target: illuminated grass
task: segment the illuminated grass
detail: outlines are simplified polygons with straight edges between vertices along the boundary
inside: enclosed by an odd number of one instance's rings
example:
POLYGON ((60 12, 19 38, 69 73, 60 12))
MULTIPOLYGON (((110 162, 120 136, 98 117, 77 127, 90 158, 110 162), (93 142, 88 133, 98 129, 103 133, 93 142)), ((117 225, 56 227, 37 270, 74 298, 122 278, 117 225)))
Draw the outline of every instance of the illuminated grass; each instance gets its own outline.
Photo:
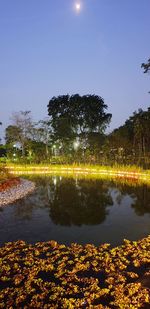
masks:
POLYGON ((12 177, 6 168, 2 165, 0 165, 0 184, 9 179, 12 177))
POLYGON ((144 170, 139 167, 135 166, 120 166, 116 165, 112 167, 108 166, 86 165, 48 165, 46 166, 41 164, 39 165, 15 165, 9 164, 8 163, 7 168, 11 173, 16 174, 37 174, 42 175, 42 174, 46 175, 53 174, 63 174, 63 176, 73 176, 78 175, 86 177, 103 178, 122 178, 133 179, 147 183, 150 183, 150 170, 144 170))

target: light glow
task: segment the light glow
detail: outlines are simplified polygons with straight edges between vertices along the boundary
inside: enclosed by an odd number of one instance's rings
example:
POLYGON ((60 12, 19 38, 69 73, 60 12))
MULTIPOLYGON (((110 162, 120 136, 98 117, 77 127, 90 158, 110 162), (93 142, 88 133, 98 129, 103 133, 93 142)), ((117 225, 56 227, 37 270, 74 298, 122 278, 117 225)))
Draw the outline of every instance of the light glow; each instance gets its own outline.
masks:
POLYGON ((81 9, 81 4, 82 3, 78 2, 75 4, 75 8, 78 13, 81 9))
MULTIPOLYGON (((108 177, 123 178, 127 179, 132 179, 146 182, 147 184, 150 180, 150 175, 146 173, 138 171, 129 171, 113 169, 98 169, 86 167, 72 167, 66 166, 68 167, 60 166, 59 167, 50 165, 51 166, 42 166, 28 165, 26 171, 23 166, 15 165, 16 166, 11 166, 7 167, 8 170, 10 174, 18 174, 22 175, 23 174, 44 174, 44 175, 48 174, 52 174, 55 172, 60 172, 58 173, 62 175, 65 173, 70 174, 74 173, 80 175, 80 174, 87 175, 103 175, 108 177)), ((16 158, 14 158, 15 162, 16 158)))

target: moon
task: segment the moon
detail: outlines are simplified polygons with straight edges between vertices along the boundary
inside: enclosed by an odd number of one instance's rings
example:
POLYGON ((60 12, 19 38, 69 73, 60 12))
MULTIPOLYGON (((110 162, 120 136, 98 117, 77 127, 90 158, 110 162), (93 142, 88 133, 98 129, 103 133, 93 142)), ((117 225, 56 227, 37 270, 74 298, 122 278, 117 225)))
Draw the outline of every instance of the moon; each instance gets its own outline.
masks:
POLYGON ((78 13, 81 9, 81 5, 78 1, 75 5, 75 8, 78 13))

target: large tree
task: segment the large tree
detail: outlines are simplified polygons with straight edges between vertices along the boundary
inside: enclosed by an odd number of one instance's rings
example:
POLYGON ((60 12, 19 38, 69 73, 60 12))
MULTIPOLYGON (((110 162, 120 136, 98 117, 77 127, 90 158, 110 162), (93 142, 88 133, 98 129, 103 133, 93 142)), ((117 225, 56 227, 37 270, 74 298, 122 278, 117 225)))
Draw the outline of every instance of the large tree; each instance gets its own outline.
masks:
POLYGON ((57 96, 59 97, 54 97, 49 101, 48 106, 48 114, 50 117, 53 131, 53 135, 55 139, 61 141, 61 143, 68 142, 72 142, 78 139, 87 141, 91 133, 97 133, 102 134, 105 130, 110 121, 112 116, 110 113, 106 113, 107 106, 104 101, 100 96, 94 95, 88 95, 80 96, 79 93, 71 96, 67 95, 57 96))

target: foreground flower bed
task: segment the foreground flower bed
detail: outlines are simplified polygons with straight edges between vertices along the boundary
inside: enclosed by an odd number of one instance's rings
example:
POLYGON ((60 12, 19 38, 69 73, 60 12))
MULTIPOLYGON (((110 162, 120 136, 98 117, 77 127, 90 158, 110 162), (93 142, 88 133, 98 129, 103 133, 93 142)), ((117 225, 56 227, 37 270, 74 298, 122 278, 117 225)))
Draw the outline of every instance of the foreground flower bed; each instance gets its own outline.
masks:
POLYGON ((54 241, 39 243, 33 245, 29 245, 23 241, 5 244, 0 250, 0 308, 97 308, 122 308, 126 309, 131 308, 149 308, 150 298, 150 273, 149 269, 150 263, 150 236, 137 242, 133 242, 125 240, 123 245, 112 249, 106 244, 96 247, 90 243, 84 246, 72 243, 70 246, 60 245, 54 241))
POLYGON ((15 186, 16 186, 20 184, 20 179, 16 177, 8 179, 5 179, 7 180, 1 182, 0 185, 0 192, 4 191, 15 186))

